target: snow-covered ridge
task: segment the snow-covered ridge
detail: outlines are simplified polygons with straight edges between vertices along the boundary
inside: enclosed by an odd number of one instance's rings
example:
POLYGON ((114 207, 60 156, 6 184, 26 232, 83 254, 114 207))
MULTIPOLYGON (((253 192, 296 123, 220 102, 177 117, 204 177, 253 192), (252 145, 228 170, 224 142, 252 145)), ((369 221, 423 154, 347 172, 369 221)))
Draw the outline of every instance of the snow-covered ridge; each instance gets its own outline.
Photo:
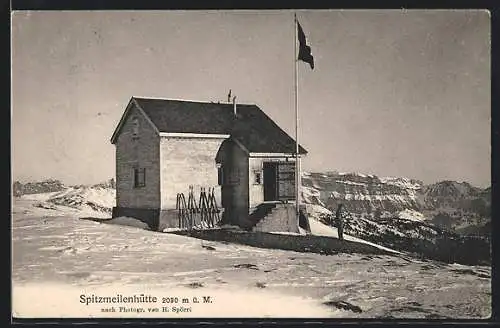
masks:
POLYGON ((384 183, 397 186, 402 188, 409 189, 413 189, 417 190, 421 189, 423 185, 422 182, 406 178, 386 177, 379 177, 379 180, 383 183, 384 183))
POLYGON ((342 200, 346 200, 369 201, 387 201, 403 203, 409 199, 414 201, 417 199, 417 195, 413 194, 406 195, 396 194, 367 195, 360 193, 347 193, 343 194, 334 191, 330 193, 331 198, 342 200))
POLYGON ((353 211, 357 213, 368 212, 378 208, 387 210, 394 213, 407 209, 418 210, 419 193, 421 186, 421 182, 406 178, 391 178, 393 177, 379 178, 374 175, 370 175, 352 172, 348 173, 328 172, 324 173, 304 172, 302 179, 303 188, 308 188, 309 197, 314 199, 308 203, 325 205, 325 207, 334 208, 341 202, 345 204, 348 210, 353 211))
POLYGON ((419 222, 423 222, 427 220, 425 216, 421 213, 417 211, 408 209, 406 209, 404 210, 399 212, 397 215, 400 219, 404 219, 406 220, 419 222))
POLYGON ((325 207, 325 205, 321 200, 320 198, 321 196, 320 192, 316 189, 311 187, 307 187, 303 186, 301 189, 301 197, 303 201, 309 204, 316 204, 325 207))
POLYGON ((116 205, 116 192, 112 184, 107 182, 90 186, 64 186, 62 190, 49 192, 26 194, 19 196, 20 199, 28 201, 36 201, 34 205, 38 208, 42 208, 46 210, 52 210, 55 212, 77 212, 83 215, 101 217, 107 217, 111 215, 112 208, 116 205))
POLYGON ((334 182, 341 183, 351 185, 361 186, 365 186, 368 184, 364 183, 360 183, 358 182, 348 181, 337 180, 334 182))
POLYGON ((339 172, 338 175, 343 176, 355 176, 365 178, 376 178, 376 176, 371 174, 365 174, 358 172, 339 172))
POLYGON ((109 211, 115 206, 115 198, 116 194, 115 189, 103 187, 70 187, 63 191, 52 195, 47 201, 55 204, 73 207, 89 207, 96 210, 109 211))

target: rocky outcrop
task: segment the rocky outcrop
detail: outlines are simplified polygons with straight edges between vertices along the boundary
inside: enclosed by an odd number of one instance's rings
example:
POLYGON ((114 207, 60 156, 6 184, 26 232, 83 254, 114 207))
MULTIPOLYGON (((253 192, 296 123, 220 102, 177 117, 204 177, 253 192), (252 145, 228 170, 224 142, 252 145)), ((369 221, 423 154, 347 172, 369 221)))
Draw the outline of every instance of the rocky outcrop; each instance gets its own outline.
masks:
POLYGON ((340 203, 344 204, 346 210, 356 213, 374 213, 377 211, 384 211, 392 213, 406 209, 419 209, 418 197, 418 193, 423 184, 419 181, 409 179, 397 178, 382 178, 372 175, 367 175, 352 173, 342 173, 330 172, 328 173, 307 173, 303 176, 302 181, 303 186, 317 190, 316 196, 320 202, 330 209, 335 209, 340 203))
POLYGON ((305 173, 303 177, 302 200, 308 207, 311 219, 319 221, 326 225, 332 224, 338 204, 342 203, 346 211, 342 214, 345 233, 387 247, 442 261, 466 264, 487 264, 491 262, 490 246, 491 226, 491 188, 483 189, 474 187, 464 182, 444 181, 426 186, 420 181, 403 178, 380 178, 376 176, 353 173, 345 174, 334 172, 328 173, 305 173))
POLYGON ((484 227, 476 231, 485 231, 491 219, 491 188, 483 189, 472 186, 466 182, 444 181, 427 185, 415 179, 378 177, 374 175, 368 175, 357 173, 348 173, 329 172, 325 173, 304 173, 302 180, 303 187, 302 198, 306 203, 320 205, 334 212, 340 203, 344 204, 344 208, 354 215, 366 217, 375 221, 389 217, 393 217, 424 222, 435 225, 444 229, 462 231, 471 231, 475 229, 464 229, 470 226, 484 227))

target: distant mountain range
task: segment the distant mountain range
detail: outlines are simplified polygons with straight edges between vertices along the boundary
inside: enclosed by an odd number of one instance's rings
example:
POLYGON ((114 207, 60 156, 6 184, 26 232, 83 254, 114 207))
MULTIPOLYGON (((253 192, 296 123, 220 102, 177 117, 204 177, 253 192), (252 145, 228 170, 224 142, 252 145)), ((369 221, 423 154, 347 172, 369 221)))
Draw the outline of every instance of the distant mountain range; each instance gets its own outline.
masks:
POLYGON ((381 245, 402 251, 407 251, 443 261, 468 264, 487 263, 491 262, 490 244, 491 228, 491 188, 481 189, 464 182, 444 181, 429 185, 425 185, 420 181, 403 178, 380 178, 376 176, 353 173, 327 172, 329 173, 304 173, 302 179, 302 200, 307 206, 310 219, 318 220, 326 225, 331 223, 339 203, 344 205, 344 225, 346 233, 381 245))
POLYGON ((306 202, 322 206, 334 212, 341 202, 347 211, 355 215, 369 218, 376 221, 382 218, 403 216, 407 217, 410 210, 418 220, 434 225, 440 228, 461 234, 490 234, 489 228, 491 219, 491 188, 481 189, 464 182, 446 181, 425 185, 421 181, 403 178, 385 178, 357 173, 347 173, 330 172, 326 173, 305 173, 302 178, 306 202))

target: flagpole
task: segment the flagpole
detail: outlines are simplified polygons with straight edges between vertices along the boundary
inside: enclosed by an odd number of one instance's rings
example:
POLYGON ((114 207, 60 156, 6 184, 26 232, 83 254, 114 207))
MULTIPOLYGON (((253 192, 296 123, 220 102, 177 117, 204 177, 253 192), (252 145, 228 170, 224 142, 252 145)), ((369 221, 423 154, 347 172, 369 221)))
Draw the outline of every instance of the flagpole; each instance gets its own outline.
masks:
POLYGON ((294 14, 294 20, 295 40, 294 38, 295 45, 294 50, 295 48, 295 115, 296 123, 295 127, 296 141, 296 147, 295 151, 296 155, 296 161, 295 165, 296 177, 295 181, 296 185, 295 195, 296 197, 296 213, 297 223, 299 226, 300 214, 300 197, 299 190, 301 181, 300 176, 300 169, 299 146, 299 126, 298 103, 298 58, 297 43, 298 39, 297 24, 297 19, 295 11, 294 14))

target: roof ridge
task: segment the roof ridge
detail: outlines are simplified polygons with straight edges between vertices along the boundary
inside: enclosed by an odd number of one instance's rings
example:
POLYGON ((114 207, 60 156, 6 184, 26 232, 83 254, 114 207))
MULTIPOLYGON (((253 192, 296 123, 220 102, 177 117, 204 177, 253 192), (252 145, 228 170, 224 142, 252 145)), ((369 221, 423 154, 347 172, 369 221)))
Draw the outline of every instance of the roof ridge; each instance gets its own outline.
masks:
MULTIPOLYGON (((131 98, 135 99, 156 100, 175 101, 182 102, 199 103, 206 104, 233 105, 233 103, 231 102, 218 102, 210 101, 194 100, 175 98, 152 97, 143 96, 132 96, 131 98)), ((253 103, 235 103, 238 105, 244 105, 260 107, 257 104, 253 103)))
MULTIPOLYGON (((231 104, 227 103, 211 103, 199 101, 191 101, 183 99, 160 98, 132 96, 119 124, 114 133, 111 142, 115 143, 121 127, 131 111, 135 110, 141 112, 146 120, 150 121, 156 132, 208 134, 229 134, 236 138, 249 152, 262 153, 295 153, 295 140, 269 115, 256 104, 239 104, 241 117, 235 120, 231 104)), ((303 146, 299 144, 301 153, 307 153, 303 146)))

